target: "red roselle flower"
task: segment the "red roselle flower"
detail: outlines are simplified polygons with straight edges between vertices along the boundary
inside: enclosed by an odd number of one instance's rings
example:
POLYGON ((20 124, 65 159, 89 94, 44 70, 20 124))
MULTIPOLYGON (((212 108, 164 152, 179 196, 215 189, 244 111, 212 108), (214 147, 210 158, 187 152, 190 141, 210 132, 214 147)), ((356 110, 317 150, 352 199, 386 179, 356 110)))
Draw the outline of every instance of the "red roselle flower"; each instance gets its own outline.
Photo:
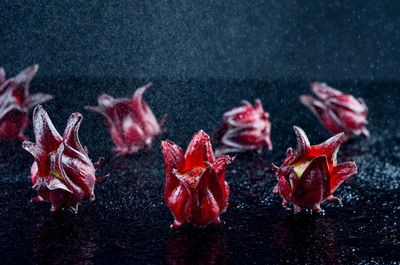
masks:
POLYGON ((297 147, 294 153, 290 147, 287 151, 287 156, 282 165, 278 167, 273 164, 272 168, 274 172, 278 177, 278 183, 272 192, 281 194, 283 201, 282 205, 286 207, 288 203, 294 204, 294 211, 297 212, 304 208, 310 208, 319 212, 323 211, 320 207, 320 203, 324 201, 333 202, 340 202, 340 200, 331 194, 346 180, 357 173, 357 168, 355 162, 345 162, 337 165, 336 156, 341 144, 344 139, 344 133, 337 134, 326 141, 318 145, 311 146, 307 137, 301 128, 294 126, 297 140, 297 147))
POLYGON ((29 123, 28 113, 30 108, 52 99, 51 95, 39 93, 31 95, 29 95, 29 86, 31 81, 38 71, 38 65, 33 65, 28 67, 16 76, 6 80, 6 75, 4 69, 0 67, 0 139, 5 139, 10 140, 17 137, 24 140, 28 139, 23 134, 24 131, 29 123))
POLYGON ((172 227, 179 227, 186 223, 189 223, 203 227, 210 223, 221 224, 220 214, 226 210, 229 193, 229 188, 228 184, 225 180, 225 176, 227 165, 234 159, 226 155, 215 158, 210 141, 209 136, 201 130, 194 135, 187 149, 185 155, 179 146, 167 140, 162 142, 161 146, 165 162, 166 180, 164 195, 165 200, 175 219, 172 227))
POLYGON ((147 88, 153 84, 148 82, 148 84, 136 90, 133 96, 132 100, 124 98, 114 98, 105 94, 100 95, 98 98, 99 107, 86 107, 87 110, 96 112, 102 115, 105 121, 116 147, 112 150, 120 154, 133 153, 144 147, 148 149, 151 145, 153 138, 162 134, 163 132, 160 128, 164 122, 164 118, 158 123, 154 115, 142 97, 147 88))
POLYGON ((314 82, 310 84, 311 90, 313 91, 317 98, 307 95, 300 96, 300 100, 305 106, 309 108, 325 127, 333 134, 344 132, 346 139, 353 136, 357 136, 361 134, 367 137, 370 135, 366 127, 367 123, 367 117, 368 109, 363 99, 361 98, 355 99, 352 95, 346 94, 338 90, 332 88, 323 83, 314 82))
POLYGON ((223 123, 216 130, 213 134, 213 138, 219 143, 219 147, 216 151, 217 154, 222 154, 232 152, 240 152, 254 150, 261 152, 263 145, 267 146, 270 151, 272 148, 272 144, 270 139, 271 125, 268 120, 269 116, 269 112, 264 112, 261 101, 256 99, 254 108, 248 101, 242 101, 242 106, 234 108, 223 115, 223 123))
POLYGON ((88 156, 87 150, 81 146, 78 136, 78 132, 82 119, 82 115, 77 112, 73 113, 68 120, 63 136, 60 136, 54 127, 46 111, 40 105, 35 108, 33 116, 33 122, 36 144, 25 140, 22 147, 34 156, 35 160, 31 169, 31 178, 33 185, 33 189, 37 191, 39 196, 31 201, 38 202, 47 201, 52 204, 51 212, 60 207, 69 207, 76 213, 78 209, 79 202, 84 199, 94 200, 94 184, 104 178, 95 178, 95 172, 101 165, 104 159, 100 158, 94 166, 88 156))

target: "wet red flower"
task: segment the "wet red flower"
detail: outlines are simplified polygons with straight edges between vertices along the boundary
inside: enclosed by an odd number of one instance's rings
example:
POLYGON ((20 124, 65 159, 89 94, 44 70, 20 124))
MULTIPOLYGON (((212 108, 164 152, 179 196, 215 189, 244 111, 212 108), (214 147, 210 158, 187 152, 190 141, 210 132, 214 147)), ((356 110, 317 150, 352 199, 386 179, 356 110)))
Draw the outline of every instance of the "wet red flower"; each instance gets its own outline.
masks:
POLYGON ((309 108, 325 127, 333 134, 344 132, 346 139, 355 136, 362 135, 369 137, 369 132, 366 127, 367 123, 367 119, 368 109, 363 99, 361 98, 356 99, 351 95, 347 94, 328 86, 324 83, 315 82, 310 84, 311 90, 313 91, 317 98, 307 95, 300 96, 300 100, 305 106, 309 108))
POLYGON ((47 201, 52 204, 51 210, 53 211, 60 207, 68 207, 77 213, 79 202, 85 199, 94 200, 94 184, 104 178, 95 178, 95 172, 102 164, 104 158, 100 158, 96 164, 92 164, 91 160, 89 159, 87 150, 81 146, 78 136, 78 132, 82 119, 82 115, 77 112, 73 113, 68 120, 63 136, 60 136, 51 121, 46 111, 40 105, 35 108, 33 116, 33 122, 36 144, 25 140, 22 147, 34 156, 35 160, 31 169, 31 178, 33 185, 33 189, 37 191, 39 196, 31 201, 38 202, 47 201))
POLYGON ((133 153, 142 148, 149 148, 154 138, 162 134, 161 126, 164 122, 164 119, 159 123, 154 115, 142 97, 147 88, 151 86, 151 82, 149 84, 137 89, 134 94, 132 100, 125 98, 114 98, 105 94, 100 95, 98 98, 99 107, 86 107, 87 110, 96 112, 102 115, 105 121, 116 147, 112 150, 120 154, 133 153))
POLYGON ((346 180, 357 173, 357 168, 355 162, 345 162, 338 165, 336 159, 337 153, 344 138, 344 133, 337 134, 326 141, 318 145, 311 146, 307 137, 301 128, 294 126, 297 140, 297 147, 294 153, 290 147, 287 151, 287 156, 282 165, 278 167, 273 164, 272 168, 274 172, 278 177, 278 183, 272 192, 281 194, 283 201, 282 205, 286 207, 288 203, 294 204, 294 211, 297 212, 304 208, 310 208, 319 212, 323 211, 320 207, 320 203, 324 201, 333 202, 339 202, 340 200, 331 194, 346 180))
POLYGON ((38 65, 32 65, 25 69, 16 76, 6 80, 6 75, 4 69, 0 67, 0 139, 10 140, 17 137, 24 140, 28 139, 23 134, 24 131, 29 123, 28 113, 31 108, 37 105, 52 99, 51 95, 39 93, 31 95, 29 95, 29 86, 31 81, 38 71, 38 65))
POLYGON ((232 152, 240 152, 254 150, 261 151, 264 144, 270 151, 272 148, 272 144, 270 139, 271 125, 268 120, 269 116, 269 112, 264 112, 261 101, 256 99, 254 108, 248 101, 242 101, 242 106, 234 108, 223 115, 223 122, 216 130, 213 134, 213 138, 220 144, 216 152, 218 154, 222 154, 232 152))
POLYGON ((179 146, 167 140, 162 142, 161 146, 165 161, 166 181, 164 193, 164 198, 175 219, 172 227, 179 227, 186 223, 189 223, 203 227, 210 223, 221 224, 220 214, 226 210, 229 193, 229 188, 228 184, 225 180, 225 176, 227 165, 234 159, 226 155, 215 158, 210 141, 209 136, 201 130, 194 135, 187 149, 185 155, 179 146))

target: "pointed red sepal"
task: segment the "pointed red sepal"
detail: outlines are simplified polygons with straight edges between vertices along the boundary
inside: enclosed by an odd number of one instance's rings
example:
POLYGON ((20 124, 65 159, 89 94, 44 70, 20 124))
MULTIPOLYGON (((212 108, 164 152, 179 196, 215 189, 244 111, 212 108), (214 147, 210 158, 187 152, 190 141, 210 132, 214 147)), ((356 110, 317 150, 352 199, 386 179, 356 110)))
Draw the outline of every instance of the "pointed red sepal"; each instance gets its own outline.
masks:
POLYGON ((322 155, 317 157, 313 159, 303 173, 296 186, 294 189, 293 196, 295 201, 297 205, 303 208, 311 208, 320 202, 324 200, 329 196, 330 180, 330 174, 329 170, 326 156, 322 155))
MULTIPOLYGON (((293 128, 295 132, 296 135, 297 145, 295 152, 286 160, 285 159, 285 164, 289 165, 298 162, 302 157, 307 156, 311 149, 309 141, 305 133, 300 127, 294 126, 293 128)), ((292 152, 288 150, 287 152, 292 152)))
POLYGON ((175 219, 171 227, 178 227, 186 223, 190 223, 199 226, 205 226, 210 223, 218 223, 220 214, 225 210, 228 204, 229 191, 229 187, 225 179, 226 167, 235 159, 228 156, 222 156, 215 159, 208 135, 201 131, 193 136, 185 155, 180 147, 169 141, 163 141, 161 145, 164 157, 166 173, 166 182, 164 192, 164 197, 167 205, 173 214, 175 219))
POLYGON ((363 135, 369 138, 369 133, 367 129, 366 130, 368 109, 363 99, 360 98, 356 99, 352 95, 346 94, 338 90, 332 88, 323 83, 314 82, 310 84, 312 90, 316 96, 316 99, 308 95, 304 95, 300 96, 300 101, 313 112, 313 113, 319 120, 331 133, 336 134, 344 131, 346 139, 358 135, 363 135))
POLYGON ((31 178, 34 190, 38 192, 40 200, 47 201, 52 204, 52 211, 62 207, 66 207, 72 209, 76 212, 80 201, 84 199, 94 199, 94 186, 96 182, 95 171, 100 165, 94 166, 79 141, 78 134, 79 126, 82 120, 82 115, 78 113, 72 114, 68 121, 63 137, 60 136, 54 127, 46 111, 40 105, 34 109, 33 125, 36 139, 36 143, 25 141, 22 146, 35 157, 35 161, 31 169, 31 178))
POLYGON ((240 152, 256 150, 260 153, 264 144, 270 151, 272 148, 272 144, 270 139, 271 127, 269 120, 269 113, 264 112, 261 101, 256 99, 254 107, 247 101, 243 100, 242 103, 243 105, 235 108, 223 114, 223 123, 213 132, 213 137, 219 144, 216 154, 221 154, 233 152, 240 152))
POLYGON ((99 106, 95 107, 85 107, 87 110, 99 113, 103 118, 114 142, 116 146, 113 150, 114 151, 121 155, 136 152, 143 148, 150 148, 153 139, 164 132, 161 128, 163 121, 159 123, 151 110, 143 99, 143 93, 152 85, 150 83, 137 89, 134 94, 132 99, 122 98, 116 98, 103 94, 98 97, 98 102, 99 106))
POLYGON ((294 128, 297 140, 297 147, 294 152, 289 148, 287 152, 287 156, 281 167, 272 165, 273 170, 278 179, 278 184, 272 191, 281 195, 285 206, 289 203, 293 204, 295 212, 297 212, 304 208, 308 208, 317 211, 322 211, 319 204, 324 201, 335 202, 341 201, 331 195, 341 183, 356 173, 357 169, 354 162, 345 162, 336 166, 336 156, 344 137, 343 132, 332 137, 323 143, 318 145, 310 146, 308 139, 303 130, 295 126, 294 128))
POLYGON ((335 166, 332 170, 330 193, 331 194, 345 181, 352 176, 356 174, 357 174, 357 167, 355 163, 353 162, 345 162, 335 166))
POLYGON ((50 95, 39 93, 40 94, 29 95, 29 86, 31 81, 36 74, 38 69, 38 65, 33 65, 28 67, 16 76, 7 80, 5 72, 3 68, 0 68, 0 139, 11 140, 15 138, 19 138, 23 140, 27 140, 27 136, 22 135, 29 123, 28 113, 31 108, 40 103, 46 102, 53 97, 50 95))
POLYGON ((205 167, 204 160, 210 163, 214 163, 215 157, 211 145, 209 136, 202 130, 194 135, 186 151, 185 156, 185 171, 195 167, 205 167))

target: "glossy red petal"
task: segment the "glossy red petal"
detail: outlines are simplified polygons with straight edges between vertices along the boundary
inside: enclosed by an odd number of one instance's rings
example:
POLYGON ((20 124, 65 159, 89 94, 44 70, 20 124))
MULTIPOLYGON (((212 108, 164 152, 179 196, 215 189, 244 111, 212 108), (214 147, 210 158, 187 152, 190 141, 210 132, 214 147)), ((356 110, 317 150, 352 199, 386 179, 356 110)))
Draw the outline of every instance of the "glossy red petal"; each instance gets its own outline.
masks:
POLYGON ((293 192, 294 202, 297 206, 304 207, 313 207, 318 204, 322 201, 326 199, 330 194, 330 175, 326 156, 321 156, 314 158, 304 171, 298 183, 296 188, 293 192))
POLYGON ((41 107, 43 106, 39 105, 34 109, 33 118, 33 122, 35 138, 37 143, 40 145, 48 152, 56 151, 62 141, 62 138, 57 131, 51 121, 46 111, 41 107))
POLYGON ((39 145, 36 144, 28 141, 24 141, 22 145, 23 148, 27 151, 32 154, 35 160, 36 167, 40 168, 42 170, 39 174, 43 176, 44 175, 48 174, 49 170, 49 166, 46 160, 48 155, 44 148, 39 145))
POLYGON ((27 98, 29 94, 29 86, 31 81, 36 74, 37 74, 39 67, 37 64, 29 66, 22 71, 16 76, 15 77, 16 86, 16 90, 14 90, 14 95, 18 100, 21 105, 27 98))
POLYGON ((196 211, 193 211, 192 216, 194 222, 199 225, 204 226, 216 220, 219 216, 225 209, 227 205, 227 202, 225 196, 225 186, 221 186, 220 184, 214 168, 210 164, 204 172, 200 178, 194 200, 196 204, 196 211))
POLYGON ((132 102, 134 104, 132 104, 136 111, 141 117, 141 118, 144 122, 143 124, 143 128, 147 135, 148 134, 158 134, 160 131, 160 127, 155 116, 144 100, 143 97, 144 92, 153 84, 149 83, 144 86, 136 90, 133 97, 132 102))
POLYGON ((223 187, 225 184, 225 176, 227 167, 235 158, 236 157, 231 157, 227 155, 225 155, 217 158, 212 166, 213 166, 217 176, 218 176, 219 182, 221 187, 223 187))
MULTIPOLYGON (((181 148, 175 144, 169 141, 163 141, 161 144, 162 152, 164 157, 166 177, 166 181, 164 191, 164 196, 166 201, 170 200, 170 197, 174 195, 171 194, 176 194, 173 196, 177 196, 183 193, 182 187, 180 187, 178 191, 174 191, 181 185, 180 181, 173 172, 174 169, 180 172, 183 170, 185 162, 184 158, 184 154, 181 148)), ((177 203, 174 198, 172 202, 177 203)))
POLYGON ((330 194, 331 194, 346 180, 357 173, 357 167, 355 163, 353 162, 346 162, 339 164, 333 168, 331 173, 330 190, 330 194))
POLYGON ((296 149, 292 156, 288 157, 286 161, 283 163, 286 165, 293 164, 300 160, 303 156, 305 156, 309 153, 311 149, 309 141, 305 133, 300 127, 294 126, 293 128, 295 132, 296 136, 297 144, 296 149))
POLYGON ((192 213, 193 204, 192 199, 193 194, 191 186, 189 181, 183 176, 174 169, 169 177, 166 178, 173 178, 173 176, 177 181, 175 186, 169 185, 164 191, 164 197, 167 205, 173 214, 175 219, 173 225, 174 227, 178 227, 189 221, 191 217, 192 213))
POLYGON ((322 143, 321 144, 312 146, 309 155, 313 157, 324 155, 328 158, 328 163, 335 165, 336 165, 336 159, 337 153, 345 137, 344 133, 339 133, 322 143))
POLYGON ((206 161, 212 164, 215 160, 215 158, 210 141, 209 136, 202 130, 194 135, 186 151, 185 156, 185 171, 197 167, 206 167, 205 161, 206 161))
POLYGON ((76 112, 72 114, 71 115, 68 120, 67 125, 65 129, 63 134, 63 138, 66 144, 67 145, 75 149, 78 153, 85 154, 85 152, 79 140, 78 133, 83 117, 81 113, 76 112))
POLYGON ((291 197, 292 190, 291 186, 289 182, 289 175, 293 170, 293 166, 282 167, 280 168, 273 164, 272 165, 272 169, 274 172, 278 177, 278 183, 274 189, 273 191, 280 194, 285 200, 291 200, 290 195, 291 197))

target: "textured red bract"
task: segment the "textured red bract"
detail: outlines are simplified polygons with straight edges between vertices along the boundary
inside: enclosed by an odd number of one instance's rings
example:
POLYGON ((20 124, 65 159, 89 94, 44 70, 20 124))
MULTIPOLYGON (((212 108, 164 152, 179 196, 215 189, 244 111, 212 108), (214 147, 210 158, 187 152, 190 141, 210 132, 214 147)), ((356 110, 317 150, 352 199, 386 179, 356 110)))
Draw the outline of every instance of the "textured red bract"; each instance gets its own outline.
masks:
POLYGON ((344 138, 344 133, 340 133, 332 137, 326 141, 318 145, 311 146, 307 137, 301 128, 294 126, 297 140, 297 147, 294 153, 290 147, 287 151, 287 156, 282 165, 278 167, 273 164, 272 167, 274 172, 278 177, 278 183, 272 191, 279 194, 284 198, 282 204, 285 208, 289 202, 294 205, 294 211, 297 212, 304 208, 310 208, 318 212, 322 211, 319 204, 324 201, 333 202, 338 202, 341 200, 331 195, 341 183, 357 173, 357 168, 354 162, 345 162, 338 165, 336 159, 337 153, 344 138))
POLYGON ((229 195, 229 187, 225 179, 226 168, 234 159, 226 155, 215 158, 210 141, 209 136, 201 130, 194 135, 187 149, 185 155, 179 146, 167 140, 162 142, 161 145, 165 163, 166 181, 164 192, 165 201, 173 214, 175 219, 172 227, 179 227, 186 223, 190 223, 202 227, 210 223, 221 224, 220 215, 226 208, 229 195))
POLYGON ((213 134, 213 138, 220 144, 216 152, 218 154, 222 154, 232 152, 240 152, 254 150, 261 151, 264 144, 270 151, 272 148, 272 144, 270 139, 271 125, 268 119, 270 113, 264 112, 261 101, 257 98, 254 108, 248 101, 242 101, 242 106, 234 108, 223 115, 223 121, 213 134))
POLYGON ((142 148, 148 148, 150 147, 154 137, 161 135, 164 131, 160 130, 164 120, 159 123, 149 107, 143 99, 143 94, 151 84, 150 82, 149 84, 137 89, 134 94, 132 100, 125 98, 114 98, 105 94, 100 95, 98 98, 99 107, 86 107, 87 110, 96 112, 102 115, 104 119, 116 147, 112 150, 120 154, 132 153, 136 152, 142 148))
POLYGON ((101 158, 94 166, 88 156, 87 150, 81 146, 78 136, 78 132, 82 119, 82 115, 76 112, 71 115, 69 119, 65 130, 63 136, 59 135, 52 123, 46 111, 39 105, 35 108, 33 116, 33 122, 36 144, 25 140, 22 147, 34 156, 35 160, 31 169, 31 178, 33 185, 33 189, 37 191, 39 196, 31 201, 38 202, 47 201, 53 204, 51 210, 53 211, 60 207, 68 207, 77 213, 79 202, 84 199, 89 199, 94 200, 94 184, 103 178, 96 179, 95 172, 101 165, 103 158, 101 158))
POLYGON ((355 136, 362 135, 369 137, 369 132, 366 127, 367 123, 367 119, 368 109, 363 99, 361 98, 355 99, 352 95, 346 94, 338 90, 332 88, 323 83, 314 82, 310 84, 312 90, 317 98, 307 95, 300 96, 300 100, 305 106, 309 108, 325 127, 333 134, 344 132, 346 139, 355 136))
POLYGON ((38 71, 38 65, 33 65, 28 67, 16 76, 6 80, 6 75, 4 69, 0 67, 0 139, 12 140, 17 137, 24 140, 28 139, 23 134, 24 131, 29 123, 28 113, 31 108, 37 105, 52 99, 51 95, 39 93, 37 94, 29 95, 29 86, 31 81, 38 71))

